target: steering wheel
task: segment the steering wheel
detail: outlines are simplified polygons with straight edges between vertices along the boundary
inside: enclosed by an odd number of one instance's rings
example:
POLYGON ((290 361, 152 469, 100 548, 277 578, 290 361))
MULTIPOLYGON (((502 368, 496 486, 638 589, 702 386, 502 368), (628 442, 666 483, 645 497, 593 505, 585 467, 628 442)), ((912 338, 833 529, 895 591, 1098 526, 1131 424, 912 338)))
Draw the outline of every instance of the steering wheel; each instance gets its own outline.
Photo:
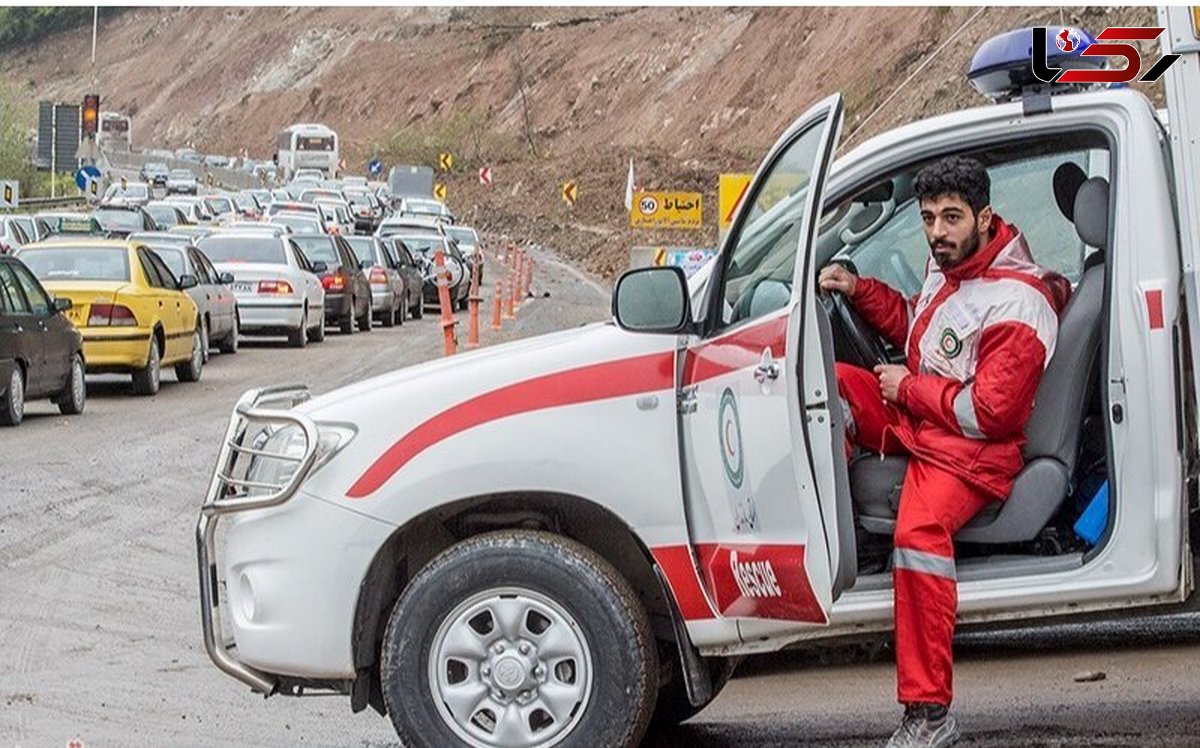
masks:
MULTIPOLYGON (((821 294, 821 301, 831 318, 837 319, 850 345, 868 367, 878 364, 889 364, 890 359, 880 337, 861 316, 845 296, 839 292, 830 292, 821 294)), ((857 275, 856 267, 848 260, 840 259, 835 261, 857 275)))

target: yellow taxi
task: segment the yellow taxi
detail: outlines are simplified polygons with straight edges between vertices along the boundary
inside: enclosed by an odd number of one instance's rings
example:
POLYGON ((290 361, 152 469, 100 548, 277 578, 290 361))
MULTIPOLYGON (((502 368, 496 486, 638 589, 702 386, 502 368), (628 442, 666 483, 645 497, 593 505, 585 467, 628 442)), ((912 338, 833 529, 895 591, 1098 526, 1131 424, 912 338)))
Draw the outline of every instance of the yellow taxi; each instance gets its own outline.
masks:
POLYGON ((197 284, 197 279, 188 275, 176 278, 157 254, 144 244, 134 241, 62 236, 20 248, 19 257, 54 296, 70 299, 73 304, 66 314, 82 333, 84 354, 88 373, 131 373, 135 394, 152 395, 158 392, 162 367, 173 365, 179 382, 199 382, 204 361, 197 306, 184 291, 197 284))

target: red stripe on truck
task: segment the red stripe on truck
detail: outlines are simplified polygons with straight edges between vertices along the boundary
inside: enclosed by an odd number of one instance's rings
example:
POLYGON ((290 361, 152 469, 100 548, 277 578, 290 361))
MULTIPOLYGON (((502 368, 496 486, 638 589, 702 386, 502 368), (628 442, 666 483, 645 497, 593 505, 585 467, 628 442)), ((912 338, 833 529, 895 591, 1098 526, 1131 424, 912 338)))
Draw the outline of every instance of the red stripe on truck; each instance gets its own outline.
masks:
POLYGON ((460 432, 507 417, 545 409, 674 388, 674 353, 666 352, 616 360, 544 375, 489 391, 451 407, 431 417, 398 440, 372 464, 347 492, 349 499, 365 498, 378 489, 407 463, 427 448, 460 432))

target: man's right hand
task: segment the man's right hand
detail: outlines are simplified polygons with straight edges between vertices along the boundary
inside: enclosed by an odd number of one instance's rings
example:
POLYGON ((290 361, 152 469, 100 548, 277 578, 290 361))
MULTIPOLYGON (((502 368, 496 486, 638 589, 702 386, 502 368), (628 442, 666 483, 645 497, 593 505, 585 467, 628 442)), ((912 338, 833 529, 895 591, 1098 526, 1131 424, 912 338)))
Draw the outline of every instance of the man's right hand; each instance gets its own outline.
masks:
POLYGON ((818 281, 821 290, 827 292, 840 292, 848 298, 854 295, 857 285, 858 277, 841 264, 836 262, 828 265, 821 270, 818 281))

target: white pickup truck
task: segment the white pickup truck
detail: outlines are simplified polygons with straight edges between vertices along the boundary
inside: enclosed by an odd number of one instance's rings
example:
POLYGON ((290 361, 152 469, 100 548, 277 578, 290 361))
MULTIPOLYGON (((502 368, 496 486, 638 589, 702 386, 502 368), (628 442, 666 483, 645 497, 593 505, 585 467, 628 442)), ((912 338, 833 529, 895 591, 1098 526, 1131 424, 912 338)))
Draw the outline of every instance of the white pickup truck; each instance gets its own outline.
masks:
POLYGON ((1036 259, 1071 279, 1074 290, 1026 432, 1025 465, 1008 500, 990 507, 958 535, 960 614, 963 626, 1180 610, 1193 594, 1197 498, 1197 262, 1200 258, 1200 38, 1187 8, 1160 10, 1164 51, 1182 56, 1167 72, 1165 114, 1135 90, 1019 85, 1029 59, 978 59, 977 80, 978 87, 1007 100, 892 129, 833 161, 842 119, 842 99, 832 95, 801 116, 770 150, 702 288, 690 299, 678 268, 645 268, 623 275, 614 293, 612 321, 426 363, 310 398, 303 386, 249 391, 235 407, 196 529, 205 645, 217 667, 263 694, 344 693, 356 712, 369 705, 389 715, 404 745, 443 746, 635 745, 651 723, 684 720, 717 695, 739 655, 777 650, 803 639, 888 634, 893 622, 889 548, 904 460, 867 455, 846 461, 833 361, 867 364, 898 357, 841 300, 816 294, 817 270, 835 257, 910 293, 919 286, 927 252, 910 183, 921 165, 950 154, 970 154, 988 166, 995 210, 1025 233, 1036 259), (1097 494, 1102 522, 1088 541, 1073 528, 1097 494), (1016 87, 993 91, 998 78, 1016 87))

